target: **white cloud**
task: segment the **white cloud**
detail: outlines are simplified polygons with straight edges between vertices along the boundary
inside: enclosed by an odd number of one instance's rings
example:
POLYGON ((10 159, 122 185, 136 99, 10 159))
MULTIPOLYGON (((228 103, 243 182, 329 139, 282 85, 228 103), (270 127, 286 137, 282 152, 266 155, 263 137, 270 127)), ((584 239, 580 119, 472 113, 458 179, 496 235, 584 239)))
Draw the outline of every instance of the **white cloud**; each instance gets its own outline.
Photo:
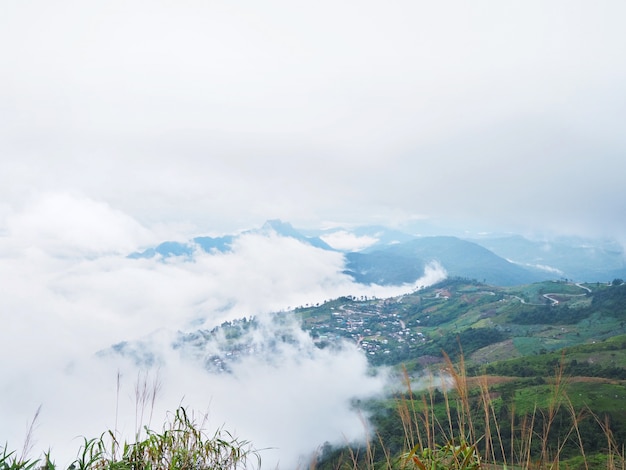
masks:
POLYGON ((124 253, 153 240, 148 231, 126 214, 111 208, 108 204, 83 197, 71 195, 67 193, 51 193, 38 196, 21 211, 7 216, 5 224, 8 235, 20 249, 37 249, 55 256, 91 256, 109 253, 124 253))
POLYGON ((365 432, 364 424, 356 411, 351 410, 351 399, 364 398, 381 393, 385 383, 385 376, 374 377, 367 374, 367 364, 363 355, 354 345, 345 347, 341 352, 316 349, 309 338, 301 338, 297 345, 284 347, 270 357, 250 357, 234 365, 232 375, 189 380, 189 387, 196 402, 201 403, 209 397, 213 406, 209 409, 213 421, 227 423, 250 439, 259 447, 269 449, 263 452, 264 467, 274 468, 276 462, 280 462, 280 468, 296 468, 299 459, 310 455, 326 441, 342 444, 345 439, 362 441, 365 432))
MULTIPOLYGON (((521 263, 507 258, 507 261, 516 264, 540 270, 549 273, 563 275, 563 271, 557 268, 548 265, 540 264, 521 263)), ((544 249, 545 251, 545 246, 544 249)))
POLYGON ((447 278, 447 272, 443 266, 437 261, 433 261, 428 263, 425 267, 424 273, 422 277, 417 280, 414 284, 417 288, 422 288, 430 286, 447 278))
MULTIPOLYGON (((59 461, 71 460, 80 443, 76 436, 94 437, 118 424, 121 432, 134 433, 133 384, 138 370, 124 360, 113 357, 96 358, 93 354, 119 342, 141 340, 164 359, 160 371, 164 389, 152 424, 159 426, 167 410, 175 409, 181 401, 198 410, 209 410, 215 426, 223 424, 260 447, 279 447, 269 452, 266 461, 280 460, 286 468, 293 468, 299 458, 327 440, 356 439, 365 431, 359 416, 350 410, 350 398, 380 392, 383 378, 368 376, 365 359, 353 344, 339 350, 318 350, 305 333, 293 328, 297 345, 284 345, 276 355, 247 357, 233 367, 234 375, 212 376, 170 348, 175 332, 209 328, 229 320, 320 302, 343 295, 389 296, 402 294, 416 287, 411 285, 390 287, 356 285, 344 273, 343 255, 272 234, 243 234, 234 242, 231 252, 210 254, 199 251, 191 258, 128 259, 123 249, 136 247, 137 240, 154 237, 130 217, 102 203, 75 196, 48 196, 22 208, 11 208, 6 231, 0 238, 0 277, 4 287, 0 302, 4 326, 0 331, 0 343, 10 353, 0 357, 3 381, 0 387, 0 433, 13 449, 20 447, 26 424, 41 403, 42 411, 35 433, 37 452, 50 446, 59 461), (123 372, 124 380, 119 416, 115 419, 117 369, 123 372)), ((445 273, 433 266, 418 283, 432 282, 445 273)), ((256 333, 259 344, 276 335, 269 327, 256 333)))
MULTIPOLYGON (((296 346, 285 345, 269 357, 250 356, 234 364, 232 374, 210 374, 198 364, 183 359, 170 349, 165 336, 154 340, 152 346, 161 352, 164 362, 159 368, 147 372, 147 386, 157 381, 160 385, 154 407, 149 404, 145 410, 143 423, 158 430, 165 420, 166 414, 181 405, 192 413, 208 412, 209 419, 205 426, 208 433, 222 426, 240 438, 248 440, 257 448, 262 449, 263 468, 297 468, 324 442, 343 444, 344 440, 361 441, 365 433, 364 423, 358 413, 351 409, 351 401, 356 398, 362 399, 381 393, 386 380, 384 375, 372 376, 368 374, 366 361, 362 353, 353 346, 346 345, 341 351, 317 349, 308 337, 302 337, 296 346)), ((109 428, 118 432, 121 438, 132 440, 137 429, 136 418, 138 406, 134 387, 142 385, 146 371, 139 371, 130 363, 121 359, 84 356, 61 368, 62 364, 45 361, 27 374, 4 374, 8 384, 2 389, 3 403, 3 437, 8 438, 11 449, 20 446, 28 420, 41 403, 43 408, 34 433, 35 442, 34 453, 50 447, 59 465, 67 464, 74 458, 82 441, 81 436, 96 437, 109 428), (121 374, 119 394, 117 388, 117 372, 121 374)))
POLYGON ((344 230, 340 230, 322 236, 321 238, 332 247, 339 250, 352 251, 359 251, 368 247, 376 243, 378 239, 371 236, 359 236, 344 230))

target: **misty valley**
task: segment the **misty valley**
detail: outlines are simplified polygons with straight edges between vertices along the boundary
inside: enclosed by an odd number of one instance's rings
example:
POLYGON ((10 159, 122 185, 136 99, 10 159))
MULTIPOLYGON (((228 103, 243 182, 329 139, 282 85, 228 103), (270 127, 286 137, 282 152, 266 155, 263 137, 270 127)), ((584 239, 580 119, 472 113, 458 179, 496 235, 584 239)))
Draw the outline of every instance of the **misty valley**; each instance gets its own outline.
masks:
MULTIPOLYGON (((177 334, 169 346, 188 360, 198 361, 211 374, 231 374, 245 358, 255 357, 273 362, 278 368, 285 351, 301 351, 312 346, 300 333, 305 332, 318 349, 340 349, 354 344, 365 355, 373 373, 387 373, 392 387, 384 396, 356 401, 351 405, 368 416, 378 435, 370 444, 379 455, 406 455, 406 430, 396 409, 403 399, 420 409, 423 395, 432 413, 444 420, 447 407, 462 407, 453 385, 456 376, 449 371, 462 364, 465 391, 470 409, 486 398, 481 387, 489 384, 489 413, 507 433, 493 459, 501 463, 515 459, 513 421, 538 412, 532 406, 557 407, 555 429, 545 436, 547 447, 558 448, 558 457, 562 463, 575 467, 582 464, 579 445, 583 445, 589 462, 604 461, 601 457, 606 450, 604 423, 610 423, 611 438, 616 443, 626 440, 626 416, 623 405, 626 399, 626 286, 620 278, 608 283, 576 283, 563 280, 502 287, 462 278, 451 278, 406 294, 385 299, 348 296, 272 314, 262 318, 246 318, 225 322, 213 329, 177 334), (565 406, 575 406, 578 411, 588 409, 588 419, 573 422, 565 406), (556 386, 563 387, 557 402, 551 403, 548 398, 556 386), (577 440, 567 433, 568 426, 576 425, 577 440), (414 384, 407 389, 402 388, 405 381, 414 384)), ((317 468, 368 467, 365 444, 351 443, 337 446, 325 442, 315 458, 317 468)), ((141 366, 154 367, 159 365, 159 351, 150 351, 144 343, 118 343, 100 354, 117 354, 133 358, 141 366)), ((474 416, 472 432, 486 433, 485 422, 474 416)), ((541 411, 532 433, 546 426, 547 417, 541 411)), ((432 446, 444 446, 447 440, 434 438, 432 446)), ((449 436, 449 430, 435 430, 443 436, 449 436)), ((453 426, 464 426, 456 417, 453 426)))
MULTIPOLYGON (((531 241, 519 236, 464 238, 453 236, 412 236, 380 227, 362 227, 350 236, 362 246, 356 251, 330 245, 347 234, 346 229, 302 232, 276 219, 257 229, 221 237, 198 237, 186 242, 169 241, 124 257, 123 266, 141 273, 190 273, 189 280, 214 269, 215 277, 203 277, 186 316, 172 329, 168 315, 141 335, 122 338, 96 350, 88 361, 70 361, 64 372, 66 380, 80 381, 89 369, 102 380, 117 369, 116 417, 133 409, 136 417, 134 443, 116 429, 80 446, 72 465, 81 468, 194 468, 193 459, 200 468, 253 468, 263 463, 282 468, 479 468, 483 466, 542 468, 558 463, 569 468, 605 468, 607 460, 624 462, 620 444, 626 440, 626 293, 623 253, 612 241, 571 239, 531 241), (263 262, 278 263, 284 257, 285 267, 271 285, 301 272, 323 268, 315 282, 328 287, 290 299, 296 306, 257 305, 242 302, 233 291, 208 308, 198 293, 222 274, 215 266, 237 266, 249 273, 259 253, 273 253, 263 262), (162 432, 151 420, 161 394, 169 400, 182 391, 185 396, 177 410, 170 407, 162 432), (195 405, 207 399, 208 389, 224 426, 214 435, 205 415, 194 415, 195 405), (134 380, 134 404, 125 403, 121 379, 134 380), (245 423, 251 435, 225 434, 230 422, 245 423), (206 312, 221 313, 225 319, 215 322, 206 312), (184 460, 181 453, 194 456, 191 461, 184 460), (281 426, 264 425, 281 419, 281 426), (270 447, 277 439, 283 446, 270 447)), ((21 459, 5 446, 0 468, 54 468, 54 451, 38 459, 21 459)), ((238 289, 264 283, 263 264, 260 273, 238 289)), ((275 292, 279 300, 288 292, 275 292)))
POLYGON ((626 0, 449 1, 117 0, 0 0, 0 470, 626 470, 626 53, 626 0))

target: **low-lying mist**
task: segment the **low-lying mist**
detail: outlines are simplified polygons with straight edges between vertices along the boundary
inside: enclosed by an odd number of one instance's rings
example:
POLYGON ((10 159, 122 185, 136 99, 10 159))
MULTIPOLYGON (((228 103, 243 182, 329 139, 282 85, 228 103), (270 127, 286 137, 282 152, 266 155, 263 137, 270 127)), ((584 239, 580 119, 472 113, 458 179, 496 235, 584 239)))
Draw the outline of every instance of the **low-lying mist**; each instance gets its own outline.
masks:
MULTIPOLYGON (((319 349, 296 322, 282 323, 279 330, 268 314, 345 295, 390 296, 410 291, 414 286, 383 287, 358 285, 343 273, 343 255, 318 249, 289 238, 272 235, 249 234, 238 238, 229 253, 197 253, 191 258, 127 259, 129 251, 155 236, 128 217, 102 204, 72 196, 45 200, 8 215, 0 228, 0 275, 4 282, 0 305, 4 318, 0 339, 3 348, 0 389, 0 442, 7 442, 9 449, 21 449, 30 423, 40 405, 41 411, 33 429, 31 458, 48 449, 61 466, 75 458, 83 437, 96 437, 110 429, 130 440, 145 424, 157 429, 165 422, 166 414, 181 405, 208 415, 209 427, 223 427, 262 450, 263 467, 291 468, 325 442, 341 443, 364 438, 365 429, 362 418, 351 406, 352 400, 382 393, 385 385, 385 373, 372 374, 362 351, 352 344, 342 343, 339 347, 319 349), (206 350, 175 347, 176 338, 229 321, 254 316, 261 326, 249 332, 252 351, 229 364, 229 373, 208 370, 206 360, 213 345, 204 343, 206 350), (159 360, 137 362, 137 355, 102 354, 123 340, 137 348, 137 352, 159 360), (135 388, 146 386, 157 391, 154 403, 142 405, 135 388), (65 224, 34 224, 31 220, 51 220, 63 212, 65 224), (80 217, 95 210, 98 217, 80 217), (289 341, 272 341, 280 335, 289 341)), ((417 285, 430 285, 446 276, 442 268, 433 264, 417 285)))

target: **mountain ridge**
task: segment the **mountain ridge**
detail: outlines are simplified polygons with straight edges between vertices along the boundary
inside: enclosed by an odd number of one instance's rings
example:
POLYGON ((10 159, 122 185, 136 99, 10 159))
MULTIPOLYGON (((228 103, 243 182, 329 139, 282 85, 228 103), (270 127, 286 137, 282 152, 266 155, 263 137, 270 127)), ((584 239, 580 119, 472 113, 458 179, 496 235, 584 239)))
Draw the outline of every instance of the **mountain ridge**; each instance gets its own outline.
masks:
POLYGON ((544 241, 533 241, 519 235, 472 238, 444 235, 417 236, 380 226, 367 226, 348 229, 340 227, 330 229, 302 231, 279 219, 270 219, 258 228, 219 237, 197 236, 185 242, 177 241, 166 241, 156 246, 127 255, 133 259, 160 257, 164 259, 175 256, 191 259, 198 250, 211 254, 230 252, 235 241, 244 235, 255 234, 267 236, 271 234, 292 239, 318 249, 343 253, 345 260, 345 273, 361 284, 397 285, 414 282, 422 276, 426 265, 437 260, 450 275, 476 279, 499 285, 510 285, 554 279, 573 279, 579 281, 596 281, 607 282, 615 278, 626 277, 626 259, 620 246, 614 242, 563 237, 544 241), (353 241, 366 241, 359 249, 334 248, 330 242, 333 236, 353 237, 353 241))

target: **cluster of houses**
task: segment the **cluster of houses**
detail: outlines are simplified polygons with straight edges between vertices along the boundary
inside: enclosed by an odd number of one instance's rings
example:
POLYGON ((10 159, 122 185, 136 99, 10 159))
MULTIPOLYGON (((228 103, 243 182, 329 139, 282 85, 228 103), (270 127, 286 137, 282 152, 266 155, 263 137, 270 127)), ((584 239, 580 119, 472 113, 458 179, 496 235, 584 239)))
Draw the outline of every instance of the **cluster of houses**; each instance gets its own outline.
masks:
POLYGON ((316 342, 323 343, 345 340, 353 341, 370 356, 393 354, 394 350, 414 346, 423 343, 426 339, 423 333, 419 331, 418 325, 409 325, 402 319, 401 310, 392 306, 387 299, 359 305, 358 309, 351 309, 352 301, 337 307, 331 307, 331 312, 325 321, 313 323, 307 328, 316 342))

